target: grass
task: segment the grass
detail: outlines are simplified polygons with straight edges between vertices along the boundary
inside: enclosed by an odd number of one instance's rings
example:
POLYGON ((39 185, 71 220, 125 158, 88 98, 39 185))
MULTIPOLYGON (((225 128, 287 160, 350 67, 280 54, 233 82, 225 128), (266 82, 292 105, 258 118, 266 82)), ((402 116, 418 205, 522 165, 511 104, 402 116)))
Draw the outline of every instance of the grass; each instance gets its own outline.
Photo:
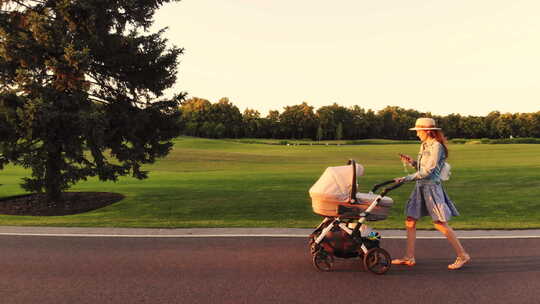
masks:
MULTIPOLYGON (((360 178, 360 191, 367 192, 374 184, 405 174, 397 156, 398 152, 415 155, 420 146, 408 144, 338 145, 321 146, 299 145, 271 145, 222 140, 199 139, 186 137, 175 140, 175 149, 169 156, 146 168, 151 171, 149 179, 142 181, 126 177, 115 183, 104 183, 92 179, 74 186, 71 191, 103 191, 118 192, 127 196, 123 201, 95 211, 77 215, 46 217, 12 216, 0 215, 0 225, 103 227, 143 227, 168 228, 191 227, 315 227, 321 218, 312 213, 308 190, 327 166, 343 165, 351 157, 365 166, 366 175, 360 178)), ((456 229, 517 229, 540 228, 540 145, 528 144, 498 145, 473 145, 451 144, 449 161, 452 165, 452 179, 446 183, 446 189, 462 214, 451 222, 456 229)), ((408 184, 389 194, 396 202, 387 220, 371 223, 378 229, 403 228, 403 209, 413 185, 408 184)), ((23 193, 18 184, 29 172, 20 168, 10 166, 0 172, 0 198, 23 193)), ((432 228, 428 218, 424 218, 419 224, 419 228, 432 228)))

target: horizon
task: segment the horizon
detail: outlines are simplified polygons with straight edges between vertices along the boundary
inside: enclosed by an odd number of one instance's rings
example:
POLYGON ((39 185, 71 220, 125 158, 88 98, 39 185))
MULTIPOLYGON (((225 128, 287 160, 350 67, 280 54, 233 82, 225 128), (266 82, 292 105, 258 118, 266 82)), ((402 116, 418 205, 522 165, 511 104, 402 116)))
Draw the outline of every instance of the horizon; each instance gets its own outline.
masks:
MULTIPOLYGON (((398 107, 404 110, 411 110, 419 112, 422 114, 429 114, 433 116, 441 116, 443 117, 451 115, 459 115, 463 117, 485 117, 491 113, 496 112, 500 113, 501 115, 506 114, 532 114, 540 112, 539 110, 532 112, 504 112, 496 110, 491 111, 483 115, 466 114, 458 113, 454 113, 442 114, 431 112, 425 112, 412 108, 406 108, 396 105, 388 105, 382 108, 376 110, 368 108, 365 108, 360 105, 344 105, 338 103, 337 105, 349 109, 355 106, 360 106, 363 110, 368 111, 370 110, 377 114, 381 110, 383 110, 388 107, 398 107)), ((207 100, 213 104, 218 103, 221 98, 228 98, 226 95, 216 100, 210 100, 206 98, 198 96, 187 96, 185 100, 192 98, 197 98, 207 100)), ((286 106, 293 106, 302 104, 302 102, 294 104, 284 106, 280 109, 271 109, 268 111, 277 111, 281 114, 286 106)), ((315 114, 319 108, 332 105, 334 104, 329 104, 316 107, 306 102, 308 106, 312 106, 315 114)), ((256 109, 247 107, 250 109, 259 111, 259 114, 263 117, 267 116, 270 112, 263 113, 256 109)), ((229 99, 229 101, 232 105, 237 107, 243 115, 245 109, 243 110, 238 107, 234 102, 229 99)))
POLYGON ((152 31, 169 26, 165 35, 171 44, 185 48, 185 54, 181 56, 177 84, 166 93, 187 92, 188 96, 207 99, 213 103, 225 96, 243 112, 247 108, 258 110, 263 117, 271 110, 281 111, 284 107, 306 102, 316 109, 336 103, 345 107, 356 105, 376 112, 390 105, 440 115, 485 116, 494 110, 503 113, 532 113, 540 111, 540 60, 536 57, 540 50, 540 21, 535 14, 540 8, 540 3, 532 0, 494 1, 481 0, 472 2, 461 0, 434 3, 426 0, 411 3, 389 0, 384 3, 344 0, 338 4, 329 4, 324 1, 299 0, 292 3, 284 0, 264 1, 229 0, 225 2, 184 0, 166 5, 157 11, 152 31))

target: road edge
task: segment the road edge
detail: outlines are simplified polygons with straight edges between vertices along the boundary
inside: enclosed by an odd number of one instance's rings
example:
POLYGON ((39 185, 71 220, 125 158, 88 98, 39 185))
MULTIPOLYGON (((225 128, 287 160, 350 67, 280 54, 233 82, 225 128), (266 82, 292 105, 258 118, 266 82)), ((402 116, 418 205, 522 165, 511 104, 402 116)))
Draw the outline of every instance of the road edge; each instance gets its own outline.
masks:
MULTIPOLYGON (((0 226, 0 235, 5 236, 34 236, 57 237, 113 237, 136 238, 204 238, 227 237, 275 237, 306 238, 314 229, 292 228, 183 228, 165 229, 133 228, 92 228, 70 227, 50 227, 0 226)), ((540 229, 530 229, 526 230, 456 230, 457 236, 462 239, 496 239, 519 238, 540 238, 540 229)), ((405 239, 405 230, 393 230, 380 229, 376 230, 386 239, 405 239)), ((436 239, 445 238, 440 232, 428 230, 417 230, 417 238, 422 239, 436 239)))

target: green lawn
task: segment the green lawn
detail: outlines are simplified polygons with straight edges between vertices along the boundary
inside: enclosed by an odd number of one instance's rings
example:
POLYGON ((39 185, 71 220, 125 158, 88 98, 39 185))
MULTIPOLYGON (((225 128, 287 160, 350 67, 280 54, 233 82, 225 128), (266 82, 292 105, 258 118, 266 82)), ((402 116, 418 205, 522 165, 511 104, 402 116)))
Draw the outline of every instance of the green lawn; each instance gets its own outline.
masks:
MULTIPOLYGON (((398 152, 416 156, 419 144, 358 145, 348 146, 270 145, 206 139, 180 138, 175 142, 175 149, 168 157, 146 168, 151 171, 149 179, 141 181, 126 177, 115 183, 102 183, 94 179, 75 185, 71 191, 106 191, 123 193, 127 199, 102 209, 78 215, 51 217, 0 216, 0 225, 65 226, 94 227, 312 227, 318 224, 320 217, 312 213, 308 190, 327 166, 343 165, 351 157, 365 166, 366 175, 359 180, 361 192, 366 192, 376 183, 406 174, 397 156, 398 152)), ((452 221, 453 228, 462 229, 513 229, 540 228, 540 145, 526 144, 498 145, 478 144, 455 144, 450 146, 450 162, 452 166, 452 179, 446 183, 446 189, 462 214, 452 221)), ((408 184, 390 193, 396 204, 387 220, 371 223, 377 228, 403 228, 403 207, 414 184, 408 184)), ((8 167, 0 173, 0 198, 23 193, 18 184, 28 172, 20 168, 8 167)), ((426 218, 419 224, 419 228, 431 228, 430 221, 426 218)))

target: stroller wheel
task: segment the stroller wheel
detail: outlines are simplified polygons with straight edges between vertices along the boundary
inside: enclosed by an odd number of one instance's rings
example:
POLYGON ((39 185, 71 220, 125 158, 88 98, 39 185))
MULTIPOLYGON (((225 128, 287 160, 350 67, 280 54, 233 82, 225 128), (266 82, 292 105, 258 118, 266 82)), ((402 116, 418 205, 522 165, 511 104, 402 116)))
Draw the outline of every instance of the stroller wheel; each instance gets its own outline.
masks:
POLYGON ((322 247, 314 242, 310 242, 309 247, 311 255, 315 255, 319 250, 322 247))
POLYGON ((315 237, 317 236, 313 235, 310 235, 308 239, 308 245, 311 249, 312 246, 315 242, 315 237))
POLYGON ((365 255, 363 259, 364 268, 375 274, 384 274, 390 269, 391 265, 391 258, 388 252, 381 248, 371 248, 365 255))
POLYGON ((313 265, 320 271, 330 271, 332 268, 334 261, 334 260, 333 256, 327 253, 327 252, 323 250, 320 250, 314 254, 313 257, 313 265))

